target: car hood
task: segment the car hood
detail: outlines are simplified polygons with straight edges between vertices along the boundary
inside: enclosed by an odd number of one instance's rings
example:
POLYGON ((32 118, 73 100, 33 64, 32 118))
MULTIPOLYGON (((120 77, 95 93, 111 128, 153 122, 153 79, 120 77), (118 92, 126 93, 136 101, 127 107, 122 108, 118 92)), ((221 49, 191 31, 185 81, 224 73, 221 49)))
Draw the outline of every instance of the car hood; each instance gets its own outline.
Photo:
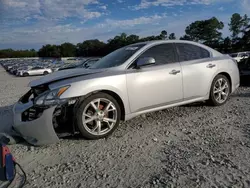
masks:
POLYGON ((34 80, 29 83, 29 87, 33 87, 37 86, 54 82, 65 79, 75 77, 82 76, 86 75, 93 74, 105 71, 105 69, 84 69, 81 68, 77 69, 69 69, 56 72, 52 73, 41 78, 36 80, 34 80))

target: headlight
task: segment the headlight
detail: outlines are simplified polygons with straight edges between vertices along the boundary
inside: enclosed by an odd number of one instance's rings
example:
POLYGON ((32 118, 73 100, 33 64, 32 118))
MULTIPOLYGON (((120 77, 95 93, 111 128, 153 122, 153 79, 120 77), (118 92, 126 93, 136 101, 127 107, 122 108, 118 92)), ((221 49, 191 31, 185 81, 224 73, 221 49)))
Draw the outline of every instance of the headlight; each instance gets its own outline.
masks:
POLYGON ((71 86, 64 86, 66 87, 62 87, 45 93, 37 97, 34 102, 35 102, 35 104, 40 106, 55 105, 63 103, 67 101, 66 99, 60 99, 60 96, 71 86))

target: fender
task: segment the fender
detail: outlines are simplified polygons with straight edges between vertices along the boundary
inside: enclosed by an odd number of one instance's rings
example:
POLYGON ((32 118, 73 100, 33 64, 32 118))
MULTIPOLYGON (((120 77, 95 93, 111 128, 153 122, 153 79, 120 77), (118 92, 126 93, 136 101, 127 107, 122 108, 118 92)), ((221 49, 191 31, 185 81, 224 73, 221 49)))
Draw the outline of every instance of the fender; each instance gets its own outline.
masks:
POLYGON ((52 89, 65 86, 70 85, 69 89, 64 92, 60 97, 62 99, 78 97, 85 96, 89 94, 90 93, 97 92, 103 90, 105 90, 113 92, 117 94, 121 99, 123 103, 125 110, 125 114, 126 114, 130 113, 129 102, 127 92, 126 75, 124 74, 121 74, 117 75, 99 78, 85 79, 84 80, 80 77, 69 79, 64 80, 57 82, 54 83, 48 86, 52 89))

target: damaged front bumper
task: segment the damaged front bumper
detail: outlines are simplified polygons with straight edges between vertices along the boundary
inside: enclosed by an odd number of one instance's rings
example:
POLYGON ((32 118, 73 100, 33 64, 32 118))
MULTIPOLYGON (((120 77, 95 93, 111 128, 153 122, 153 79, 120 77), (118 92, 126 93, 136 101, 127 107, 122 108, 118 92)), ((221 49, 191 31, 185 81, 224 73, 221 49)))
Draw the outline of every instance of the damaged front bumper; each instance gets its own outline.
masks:
POLYGON ((29 99, 31 95, 32 91, 30 91, 22 97, 14 106, 13 108, 14 118, 14 122, 13 129, 18 133, 29 143, 37 146, 50 144, 55 143, 59 141, 59 138, 56 133, 53 124, 53 114, 57 106, 53 106, 45 108, 39 108, 34 106, 33 100, 29 99))
POLYGON ((33 101, 30 100, 29 102, 25 103, 20 102, 20 101, 15 104, 13 108, 14 116, 14 123, 13 127, 15 131, 19 133, 27 142, 33 145, 39 146, 44 145, 55 143, 59 141, 59 139, 54 129, 53 124, 53 114, 55 110, 56 106, 51 107, 46 109, 39 110, 35 108, 34 107, 33 101), (25 117, 30 114, 28 113, 34 113, 32 114, 33 116, 35 112, 35 117, 32 119, 25 117))

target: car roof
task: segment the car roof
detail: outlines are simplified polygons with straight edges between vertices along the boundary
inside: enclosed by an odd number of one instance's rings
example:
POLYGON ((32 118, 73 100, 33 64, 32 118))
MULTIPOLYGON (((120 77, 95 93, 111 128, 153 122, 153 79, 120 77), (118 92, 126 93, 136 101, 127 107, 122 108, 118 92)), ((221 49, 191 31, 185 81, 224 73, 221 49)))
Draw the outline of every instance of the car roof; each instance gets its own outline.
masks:
POLYGON ((207 50, 210 51, 211 54, 213 54, 213 56, 219 56, 223 55, 219 52, 201 43, 185 40, 152 40, 154 41, 150 41, 135 43, 127 46, 130 46, 143 44, 147 46, 155 45, 159 44, 174 43, 181 43, 192 44, 198 46, 207 50))
POLYGON ((203 45, 203 44, 196 42, 185 40, 151 40, 153 41, 148 41, 142 42, 131 44, 131 45, 146 44, 154 44, 169 43, 182 43, 195 44, 195 45, 199 44, 203 45))

